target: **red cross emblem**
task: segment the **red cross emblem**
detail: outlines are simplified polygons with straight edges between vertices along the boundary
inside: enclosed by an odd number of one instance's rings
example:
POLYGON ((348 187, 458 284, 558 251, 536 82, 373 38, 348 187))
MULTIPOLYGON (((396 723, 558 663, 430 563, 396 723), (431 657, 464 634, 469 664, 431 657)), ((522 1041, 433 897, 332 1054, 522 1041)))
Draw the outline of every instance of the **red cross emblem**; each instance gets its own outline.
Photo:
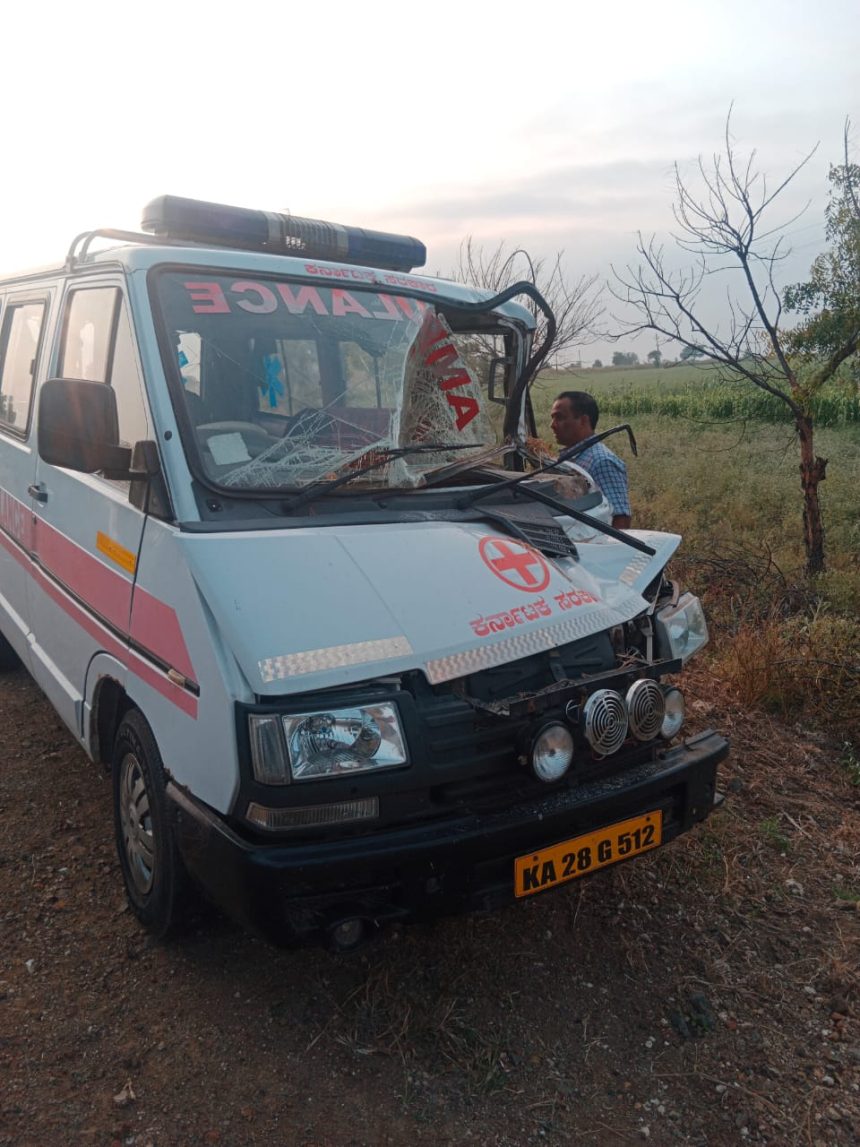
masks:
POLYGON ((540 592, 548 585, 550 578, 550 569, 542 556, 525 543, 506 537, 483 537, 479 544, 480 556, 489 569, 509 586, 527 592, 540 592))

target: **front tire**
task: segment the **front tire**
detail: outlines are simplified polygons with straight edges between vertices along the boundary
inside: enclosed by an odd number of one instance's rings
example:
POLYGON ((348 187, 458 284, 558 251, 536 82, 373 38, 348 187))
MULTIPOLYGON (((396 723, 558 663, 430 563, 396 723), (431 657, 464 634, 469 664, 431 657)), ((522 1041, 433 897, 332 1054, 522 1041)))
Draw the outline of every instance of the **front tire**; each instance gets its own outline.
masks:
POLYGON ((124 715, 116 735, 112 765, 115 827, 117 849, 130 906, 144 926, 159 939, 177 933, 184 919, 188 887, 188 878, 178 852, 169 822, 163 766, 157 744, 151 730, 139 711, 132 709, 124 715))

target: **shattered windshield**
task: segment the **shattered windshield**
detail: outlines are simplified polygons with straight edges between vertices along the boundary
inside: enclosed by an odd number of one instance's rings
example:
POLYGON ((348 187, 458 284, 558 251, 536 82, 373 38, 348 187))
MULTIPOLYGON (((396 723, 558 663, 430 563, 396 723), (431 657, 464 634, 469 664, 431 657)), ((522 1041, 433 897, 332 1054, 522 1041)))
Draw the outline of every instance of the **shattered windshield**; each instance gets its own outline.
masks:
POLYGON ((210 274, 199 269, 160 272, 153 287, 166 339, 167 375, 181 382, 181 399, 193 431, 193 446, 207 479, 225 488, 255 490, 305 487, 356 469, 356 484, 380 487, 415 486, 430 471, 470 455, 481 456, 500 443, 503 408, 489 403, 485 376, 500 352, 488 352, 487 345, 502 336, 453 331, 446 318, 433 304, 376 289, 330 287, 259 276, 249 280, 236 275, 210 274), (391 459, 365 470, 367 459, 391 450, 391 459), (403 447, 438 444, 440 450, 404 451, 403 447))

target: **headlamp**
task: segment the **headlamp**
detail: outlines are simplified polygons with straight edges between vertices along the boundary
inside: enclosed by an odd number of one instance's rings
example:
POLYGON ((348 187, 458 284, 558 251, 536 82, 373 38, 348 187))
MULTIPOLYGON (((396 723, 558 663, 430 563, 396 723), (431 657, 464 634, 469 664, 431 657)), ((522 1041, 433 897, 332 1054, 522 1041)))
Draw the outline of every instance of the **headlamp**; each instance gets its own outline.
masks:
POLYGON ((405 742, 395 704, 385 703, 279 716, 253 715, 249 718, 252 766, 256 780, 268 784, 286 784, 292 781, 319 780, 395 767, 407 763, 405 742))
POLYGON ((681 730, 685 717, 685 703, 683 695, 679 689, 672 687, 664 689, 665 712, 660 732, 665 739, 670 740, 681 730))
POLYGON ((708 631, 704 613, 700 600, 690 593, 684 593, 675 605, 666 606, 656 612, 655 617, 658 648, 661 656, 666 658, 686 660, 701 649, 708 642, 708 631))
POLYGON ((574 741, 569 729, 559 722, 553 722, 544 726, 538 733, 533 744, 531 761, 533 771, 539 780, 549 783, 557 780, 567 772, 573 759, 574 741))

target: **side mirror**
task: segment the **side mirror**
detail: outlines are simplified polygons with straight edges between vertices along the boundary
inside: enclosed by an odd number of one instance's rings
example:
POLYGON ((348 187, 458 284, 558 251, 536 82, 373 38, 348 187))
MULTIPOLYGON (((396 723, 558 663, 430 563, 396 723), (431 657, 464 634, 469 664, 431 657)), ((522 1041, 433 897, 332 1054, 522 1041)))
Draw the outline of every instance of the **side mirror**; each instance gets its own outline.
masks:
POLYGON ((113 389, 106 384, 75 379, 55 378, 44 382, 40 391, 38 421, 38 449, 40 457, 47 463, 86 473, 101 471, 129 471, 132 451, 119 445, 116 399, 113 389))

